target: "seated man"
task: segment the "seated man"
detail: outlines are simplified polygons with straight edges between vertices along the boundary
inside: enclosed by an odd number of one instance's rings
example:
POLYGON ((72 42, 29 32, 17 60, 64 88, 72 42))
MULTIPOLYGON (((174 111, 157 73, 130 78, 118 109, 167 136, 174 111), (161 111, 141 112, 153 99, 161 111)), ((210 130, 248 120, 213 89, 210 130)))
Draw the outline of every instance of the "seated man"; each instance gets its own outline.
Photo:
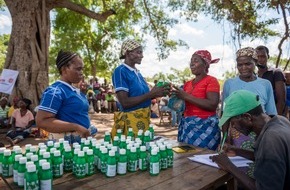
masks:
POLYGON ((117 111, 117 109, 116 100, 114 95, 111 89, 110 88, 105 96, 105 99, 108 103, 108 110, 106 110, 110 113, 117 111))
POLYGON ((9 122, 8 114, 10 107, 8 105, 8 99, 6 97, 2 97, 0 100, 0 122, 1 128, 4 128, 8 126, 9 122))
POLYGON ((229 159, 226 154, 221 154, 212 157, 212 160, 218 164, 223 169, 231 173, 246 189, 277 190, 290 189, 290 154, 289 156, 290 148, 290 123, 288 119, 282 116, 277 115, 272 117, 272 118, 265 113, 262 108, 259 96, 249 91, 243 90, 239 90, 232 93, 229 97, 225 99, 225 105, 222 117, 219 122, 219 126, 224 128, 224 132, 228 130, 229 126, 233 127, 240 132, 247 135, 251 132, 255 132, 257 136, 254 147, 254 151, 247 150, 238 148, 238 147, 227 146, 222 149, 226 153, 228 153, 244 157, 255 161, 254 174, 255 179, 252 179, 234 165, 229 159))
MULTIPOLYGON (((168 119, 171 120, 171 126, 174 127, 178 124, 177 118, 177 114, 176 111, 175 111, 171 109, 167 106, 168 104, 169 96, 165 96, 161 98, 159 105, 160 105, 159 110, 160 108, 160 112, 168 112, 170 114, 168 119)), ((160 113, 160 117, 162 117, 161 115, 160 113)))
POLYGON ((108 107, 107 102, 105 98, 105 93, 104 95, 105 90, 102 88, 100 88, 100 94, 99 92, 96 96, 97 103, 95 109, 95 110, 97 113, 102 112, 106 112, 106 111, 108 107))

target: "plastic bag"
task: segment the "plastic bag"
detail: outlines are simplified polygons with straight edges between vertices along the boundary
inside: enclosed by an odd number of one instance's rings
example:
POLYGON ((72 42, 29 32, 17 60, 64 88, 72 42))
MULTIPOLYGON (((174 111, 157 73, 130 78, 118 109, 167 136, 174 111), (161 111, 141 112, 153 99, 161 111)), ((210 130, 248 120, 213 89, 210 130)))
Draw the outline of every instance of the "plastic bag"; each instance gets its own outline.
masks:
POLYGON ((177 96, 173 95, 169 98, 168 104, 167 106, 171 109, 177 112, 183 112, 185 109, 185 104, 184 100, 178 98, 177 96))

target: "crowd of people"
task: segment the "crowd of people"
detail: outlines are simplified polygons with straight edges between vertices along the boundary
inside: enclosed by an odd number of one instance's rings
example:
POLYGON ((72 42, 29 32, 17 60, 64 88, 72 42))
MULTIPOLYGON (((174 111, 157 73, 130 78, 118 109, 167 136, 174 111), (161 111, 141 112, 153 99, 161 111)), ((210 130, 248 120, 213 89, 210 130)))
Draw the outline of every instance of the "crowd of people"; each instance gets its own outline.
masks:
MULTIPOLYGON (((71 143, 80 142, 81 138, 96 134, 97 130, 91 123, 89 117, 89 112, 114 113, 114 123, 111 133, 113 137, 120 128, 125 135, 131 127, 136 136, 140 129, 146 131, 149 127, 151 117, 160 117, 160 112, 170 112, 171 125, 178 127, 177 141, 223 153, 211 158, 223 169, 233 174, 238 180, 240 186, 250 189, 290 189, 290 137, 290 123, 288 117, 289 103, 286 98, 290 89, 286 84, 290 84, 281 70, 268 67, 269 52, 268 48, 264 46, 240 48, 236 53, 236 65, 238 72, 237 76, 227 79, 221 89, 218 79, 208 74, 211 65, 219 62, 220 58, 214 59, 208 50, 198 50, 191 55, 189 67, 193 76, 181 86, 175 86, 169 83, 154 85, 151 89, 137 67, 143 60, 143 48, 140 42, 131 39, 123 42, 121 47, 120 58, 122 62, 114 71, 112 75, 112 86, 107 85, 107 82, 100 84, 97 79, 92 79, 87 83, 84 79, 83 73, 84 63, 81 57, 77 53, 66 51, 60 51, 56 59, 56 65, 60 74, 60 79, 48 87, 43 93, 35 119, 37 126, 51 133, 61 133, 64 139, 71 143), (243 156, 255 161, 247 168, 239 169, 231 164, 227 153, 243 156), (225 146, 220 147, 221 139, 226 140, 225 146), (220 114, 218 110, 220 104, 220 114)), ((0 122, 1 126, 11 125, 13 130, 7 132, 7 138, 13 145, 28 136, 27 130, 34 124, 34 117, 28 108, 31 103, 26 99, 14 99, 11 107, 7 107, 7 98, 0 99, 0 122)), ((286 75, 289 80, 290 75, 286 75)))

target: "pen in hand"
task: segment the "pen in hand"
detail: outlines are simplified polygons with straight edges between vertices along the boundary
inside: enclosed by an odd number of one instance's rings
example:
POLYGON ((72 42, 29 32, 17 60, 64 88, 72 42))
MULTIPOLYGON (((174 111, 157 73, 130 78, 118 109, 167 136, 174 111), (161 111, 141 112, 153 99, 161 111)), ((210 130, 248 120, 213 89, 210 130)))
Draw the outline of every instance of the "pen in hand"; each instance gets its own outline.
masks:
POLYGON ((224 144, 227 137, 227 130, 224 134, 220 148, 218 152, 218 154, 222 153, 224 144))

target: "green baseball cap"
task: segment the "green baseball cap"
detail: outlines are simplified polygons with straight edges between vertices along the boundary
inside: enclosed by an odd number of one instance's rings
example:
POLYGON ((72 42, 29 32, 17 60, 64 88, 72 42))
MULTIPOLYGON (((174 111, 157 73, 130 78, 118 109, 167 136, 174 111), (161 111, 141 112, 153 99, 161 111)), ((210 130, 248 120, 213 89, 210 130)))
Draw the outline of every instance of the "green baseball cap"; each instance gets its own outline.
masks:
POLYGON ((223 114, 219 122, 219 127, 221 127, 231 118, 235 116, 237 116, 247 112, 255 108, 261 104, 259 100, 259 96, 258 95, 246 90, 239 90, 232 93, 232 94, 225 99, 224 105, 223 114))

